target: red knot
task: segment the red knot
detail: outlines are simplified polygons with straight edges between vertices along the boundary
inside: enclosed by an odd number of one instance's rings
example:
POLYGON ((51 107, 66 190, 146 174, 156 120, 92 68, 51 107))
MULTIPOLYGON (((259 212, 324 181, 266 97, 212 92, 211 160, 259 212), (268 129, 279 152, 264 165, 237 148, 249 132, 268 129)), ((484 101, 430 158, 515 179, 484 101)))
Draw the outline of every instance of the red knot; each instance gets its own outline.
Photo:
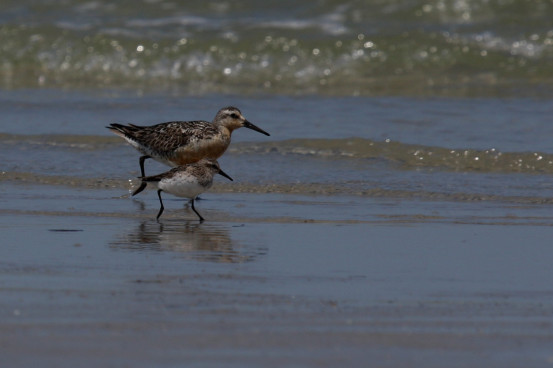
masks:
POLYGON ((269 136, 270 134, 250 122, 243 116, 238 108, 232 107, 225 107, 218 111, 213 122, 201 121, 180 121, 168 122, 150 126, 140 126, 132 124, 125 125, 114 123, 107 127, 114 133, 122 137, 143 155, 139 160, 141 176, 145 177, 144 162, 147 158, 152 158, 160 162, 173 167, 196 162, 203 158, 217 159, 224 153, 230 144, 232 131, 239 128, 245 127, 269 136))

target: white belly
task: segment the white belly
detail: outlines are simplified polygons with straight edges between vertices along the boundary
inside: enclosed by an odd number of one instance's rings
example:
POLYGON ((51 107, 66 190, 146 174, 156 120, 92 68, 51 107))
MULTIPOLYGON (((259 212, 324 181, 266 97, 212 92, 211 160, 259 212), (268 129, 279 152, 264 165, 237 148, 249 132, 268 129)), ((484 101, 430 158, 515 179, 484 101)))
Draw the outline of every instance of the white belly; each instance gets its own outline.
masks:
POLYGON ((158 188, 166 192, 174 195, 180 197, 191 198, 191 199, 206 191, 211 185, 205 187, 200 185, 197 180, 188 176, 177 175, 172 178, 162 179, 158 184, 158 188))

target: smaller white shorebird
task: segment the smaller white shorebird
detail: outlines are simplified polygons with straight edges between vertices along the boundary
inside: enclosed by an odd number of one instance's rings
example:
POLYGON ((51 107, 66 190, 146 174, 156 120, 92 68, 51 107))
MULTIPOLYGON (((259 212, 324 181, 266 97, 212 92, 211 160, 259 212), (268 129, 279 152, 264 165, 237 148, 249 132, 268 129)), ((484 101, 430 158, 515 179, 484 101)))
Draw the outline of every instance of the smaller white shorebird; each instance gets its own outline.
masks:
POLYGON ((133 196, 141 192, 150 183, 156 186, 161 207, 155 219, 159 219, 164 210, 164 207, 161 196, 161 192, 166 192, 179 197, 189 198, 192 209, 198 216, 201 223, 205 220, 194 207, 194 201, 198 195, 209 189, 212 186, 214 174, 219 174, 233 181, 231 177, 221 170, 217 160, 203 159, 195 163, 179 166, 168 171, 157 175, 152 176, 140 177, 142 181, 140 187, 135 190, 132 195, 133 196))

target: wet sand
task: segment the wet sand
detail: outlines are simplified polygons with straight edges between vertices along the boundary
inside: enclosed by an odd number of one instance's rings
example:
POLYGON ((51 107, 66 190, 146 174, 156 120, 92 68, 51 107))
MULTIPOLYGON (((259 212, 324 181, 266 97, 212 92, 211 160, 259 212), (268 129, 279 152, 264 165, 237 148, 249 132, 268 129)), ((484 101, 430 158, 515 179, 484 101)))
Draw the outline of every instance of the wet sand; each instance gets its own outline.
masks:
POLYGON ((516 207, 498 202, 466 203, 344 197, 209 193, 196 206, 208 221, 200 225, 183 201, 166 199, 166 211, 158 224, 154 219, 159 206, 154 191, 137 200, 119 198, 121 190, 93 190, 3 183, 1 218, 3 245, 0 249, 0 311, 0 356, 9 366, 136 367, 168 366, 229 367, 354 367, 369 366, 392 367, 553 367, 553 273, 548 255, 553 223, 546 205, 516 207))

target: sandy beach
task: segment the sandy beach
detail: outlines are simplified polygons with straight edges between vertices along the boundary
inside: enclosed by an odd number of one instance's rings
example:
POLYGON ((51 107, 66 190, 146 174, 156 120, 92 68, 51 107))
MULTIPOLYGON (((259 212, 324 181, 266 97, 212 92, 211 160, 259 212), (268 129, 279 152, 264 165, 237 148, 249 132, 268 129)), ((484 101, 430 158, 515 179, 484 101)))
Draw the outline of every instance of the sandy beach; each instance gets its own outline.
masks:
POLYGON ((551 236, 553 220, 498 216, 500 205, 472 204, 482 209, 479 217, 443 215, 459 204, 438 202, 431 206, 412 201, 389 201, 371 198, 354 201, 347 197, 294 196, 209 193, 197 205, 209 220, 200 225, 183 201, 167 199, 167 217, 156 223, 156 194, 148 192, 144 201, 113 197, 119 191, 96 191, 88 199, 71 189, 49 191, 45 186, 27 186, 15 209, 3 208, 0 217, 4 245, 0 248, 1 304, 0 344, 2 359, 18 367, 100 366, 297 367, 375 366, 384 367, 467 367, 547 367, 553 364, 551 269, 547 243, 541 240, 551 236), (355 213, 365 210, 365 221, 355 220, 355 213))

